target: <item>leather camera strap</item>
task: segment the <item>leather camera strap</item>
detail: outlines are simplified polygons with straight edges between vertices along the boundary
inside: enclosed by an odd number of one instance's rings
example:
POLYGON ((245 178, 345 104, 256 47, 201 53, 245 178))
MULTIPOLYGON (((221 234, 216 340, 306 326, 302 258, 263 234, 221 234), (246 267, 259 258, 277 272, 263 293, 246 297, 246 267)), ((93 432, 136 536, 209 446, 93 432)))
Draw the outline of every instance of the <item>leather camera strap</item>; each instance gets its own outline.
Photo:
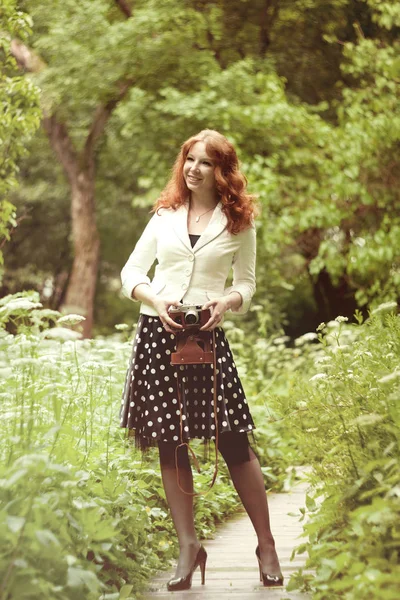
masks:
POLYGON ((182 407, 181 386, 183 382, 180 380, 179 373, 179 368, 177 371, 177 381, 178 397, 180 417, 180 444, 176 445, 175 450, 175 463, 177 475, 177 482, 180 489, 185 494, 193 496, 206 495, 211 489, 215 482, 218 471, 218 428, 217 405, 217 369, 216 365, 217 361, 216 356, 215 330, 212 330, 213 371, 213 403, 214 411, 215 433, 215 465, 213 477, 209 489, 204 492, 186 492, 181 486, 179 474, 178 453, 179 447, 186 446, 191 453, 197 469, 200 474, 201 470, 197 458, 193 450, 188 443, 183 440, 183 431, 184 425, 182 415, 182 407))

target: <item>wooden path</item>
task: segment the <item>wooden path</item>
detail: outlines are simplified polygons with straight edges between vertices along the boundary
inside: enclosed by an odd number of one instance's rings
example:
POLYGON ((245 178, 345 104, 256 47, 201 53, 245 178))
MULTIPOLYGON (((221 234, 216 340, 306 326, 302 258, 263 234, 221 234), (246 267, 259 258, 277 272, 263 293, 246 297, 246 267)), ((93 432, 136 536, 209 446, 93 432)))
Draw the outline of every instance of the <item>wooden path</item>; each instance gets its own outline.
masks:
MULTIPOLYGON (((162 572, 151 582, 148 593, 141 596, 142 600, 169 600, 173 597, 179 600, 225 600, 229 598, 240 600, 253 600, 264 598, 271 600, 309 600, 309 595, 297 592, 286 592, 285 588, 273 589, 264 588, 259 580, 259 572, 255 551, 257 540, 252 524, 246 513, 240 512, 218 528, 214 539, 202 541, 208 555, 205 577, 205 586, 201 585, 200 568, 196 569, 193 575, 191 590, 176 592, 167 592, 166 583, 174 574, 174 569, 162 572)), ((302 526, 297 517, 288 516, 287 513, 292 512, 298 513, 298 509, 305 505, 305 493, 308 485, 301 481, 288 493, 268 493, 272 532, 274 536, 283 575, 287 585, 291 573, 304 564, 305 558, 301 555, 290 561, 292 549, 306 539, 297 538, 302 531, 302 526)))

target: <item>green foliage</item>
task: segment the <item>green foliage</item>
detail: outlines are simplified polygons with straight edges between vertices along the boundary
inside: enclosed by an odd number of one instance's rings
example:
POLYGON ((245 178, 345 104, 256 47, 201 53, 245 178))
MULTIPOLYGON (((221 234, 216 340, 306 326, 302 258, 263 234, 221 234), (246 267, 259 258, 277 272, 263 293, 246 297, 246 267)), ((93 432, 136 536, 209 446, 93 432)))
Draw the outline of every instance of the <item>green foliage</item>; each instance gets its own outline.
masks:
POLYGON ((306 463, 312 466, 310 481, 314 490, 302 512, 304 523, 304 535, 309 539, 295 550, 293 555, 308 551, 305 573, 300 569, 291 580, 288 590, 300 587, 313 590, 313 598, 320 600, 335 598, 354 600, 365 597, 377 600, 381 598, 395 599, 398 594, 399 578, 398 565, 400 553, 400 486, 400 413, 398 403, 400 387, 400 319, 394 303, 386 303, 375 309, 366 322, 357 314, 358 324, 346 325, 344 317, 338 317, 335 327, 321 325, 315 350, 314 367, 309 366, 293 389, 292 409, 285 421, 296 437, 296 442, 306 463), (300 406, 302 411, 300 421, 297 410, 300 406), (315 577, 310 574, 309 569, 315 570, 315 577))
MULTIPOLYGON (((42 308, 37 292, 26 292, 0 299, 0 396, 2 411, 0 423, 0 570, 4 576, 0 588, 0 597, 12 599, 44 597, 68 599, 131 598, 144 587, 151 574, 158 569, 166 568, 178 552, 160 475, 157 450, 141 458, 118 425, 118 413, 123 382, 131 349, 131 329, 123 323, 116 328, 122 333, 93 340, 79 340, 79 316, 70 315, 62 317, 58 311, 42 308)), ((221 460, 217 483, 206 496, 197 498, 195 503, 196 525, 200 538, 212 535, 218 522, 237 509, 238 500, 225 465, 221 460)), ((283 467, 282 447, 276 435, 271 452, 264 462, 266 481, 278 487, 287 477, 283 467)), ((201 464, 201 473, 194 475, 196 491, 207 491, 215 467, 201 459, 201 440, 193 440, 193 446, 201 464)))
MULTIPOLYGON (((10 192, 16 185, 16 176, 18 172, 18 162, 26 153, 26 143, 38 127, 40 122, 39 99, 39 89, 27 78, 18 73, 16 63, 10 52, 10 41, 15 36, 21 39, 26 39, 31 33, 31 21, 29 16, 19 11, 15 0, 2 0, 0 11, 0 103, 1 109, 0 132, 0 240, 10 239, 10 227, 16 227, 16 216, 15 207, 8 199, 10 192)), ((3 274, 3 255, 0 248, 0 282, 3 274)))

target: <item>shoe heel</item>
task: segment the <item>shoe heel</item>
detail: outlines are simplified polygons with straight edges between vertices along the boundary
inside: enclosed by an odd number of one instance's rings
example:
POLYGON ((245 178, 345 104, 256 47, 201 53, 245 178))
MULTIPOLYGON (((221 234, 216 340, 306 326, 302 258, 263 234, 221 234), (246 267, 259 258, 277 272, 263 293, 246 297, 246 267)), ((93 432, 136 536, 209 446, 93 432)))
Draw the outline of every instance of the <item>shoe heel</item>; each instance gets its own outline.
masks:
POLYGON ((205 560, 199 563, 200 564, 201 576, 201 584, 204 585, 205 583, 205 576, 206 558, 205 560))
POLYGON ((260 582, 262 582, 263 581, 262 576, 262 569, 260 561, 258 561, 259 563, 259 568, 260 582))

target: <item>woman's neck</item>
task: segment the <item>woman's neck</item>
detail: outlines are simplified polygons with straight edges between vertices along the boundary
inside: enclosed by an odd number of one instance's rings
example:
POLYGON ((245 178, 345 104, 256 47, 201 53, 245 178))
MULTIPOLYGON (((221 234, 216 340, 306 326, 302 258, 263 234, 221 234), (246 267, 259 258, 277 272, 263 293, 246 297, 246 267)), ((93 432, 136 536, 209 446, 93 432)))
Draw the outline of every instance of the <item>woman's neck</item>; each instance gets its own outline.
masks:
POLYGON ((208 209, 215 208, 219 201, 219 197, 215 194, 205 195, 204 193, 199 195, 192 191, 189 196, 189 202, 190 206, 194 211, 198 213, 204 211, 208 209))

